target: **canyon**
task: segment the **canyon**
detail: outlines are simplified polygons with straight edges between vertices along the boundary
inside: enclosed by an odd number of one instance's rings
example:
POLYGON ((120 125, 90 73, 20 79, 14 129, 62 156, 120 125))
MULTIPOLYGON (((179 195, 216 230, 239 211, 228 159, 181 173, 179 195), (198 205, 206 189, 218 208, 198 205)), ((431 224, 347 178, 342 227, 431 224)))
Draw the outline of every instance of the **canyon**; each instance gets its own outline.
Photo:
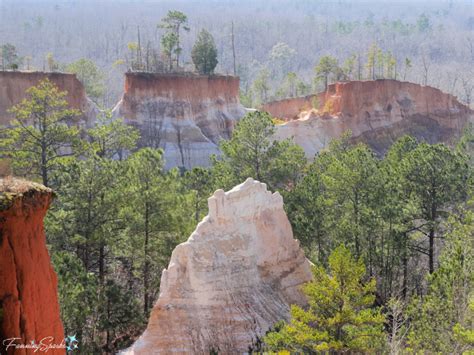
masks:
POLYGON ((78 119, 79 124, 87 127, 92 126, 99 111, 97 107, 87 96, 83 85, 77 78, 75 74, 59 73, 8 71, 0 71, 0 125, 8 125, 14 117, 8 110, 13 106, 17 104, 27 97, 26 90, 38 84, 42 80, 48 79, 57 86, 59 90, 67 92, 66 99, 70 107, 79 110, 83 113, 78 119))
POLYGON ((306 299, 299 287, 312 279, 311 264, 305 257, 298 241, 294 239, 291 227, 283 207, 283 200, 279 192, 271 193, 264 184, 250 178, 227 192, 218 189, 208 200, 209 213, 199 224, 188 240, 174 248, 168 268, 162 272, 159 298, 154 306, 145 332, 125 354, 203 353, 241 353, 256 350, 260 339, 278 320, 289 319, 289 304, 305 305, 306 299))
MULTIPOLYGON (((275 139, 282 140, 290 138, 304 149, 307 157, 311 159, 333 139, 341 137, 344 132, 350 130, 353 142, 365 142, 379 155, 383 155, 394 141, 406 133, 420 140, 432 143, 442 142, 450 144, 460 137, 466 124, 474 121, 474 111, 452 96, 432 87, 394 80, 382 79, 373 81, 354 81, 331 84, 325 92, 304 97, 291 98, 267 103, 259 108, 286 122, 277 125, 275 139)), ((125 76, 124 94, 113 110, 114 118, 123 118, 126 123, 139 129, 142 136, 138 145, 164 149, 165 169, 176 167, 187 169, 197 166, 209 167, 211 155, 219 156, 219 140, 229 139, 237 122, 250 109, 245 109, 239 102, 239 77, 217 75, 207 76, 188 73, 162 74, 127 72, 125 76)), ((57 85, 59 89, 68 93, 66 98, 71 107, 82 110, 81 125, 88 126, 94 125, 99 109, 87 97, 83 86, 73 74, 32 72, 0 72, 0 124, 7 125, 13 117, 7 110, 25 97, 25 91, 46 77, 57 85)))
POLYGON ((450 144, 460 137, 466 124, 474 121, 474 111, 451 95, 432 87, 394 80, 382 79, 384 80, 340 82, 329 86, 327 91, 319 94, 267 103, 261 107, 273 116, 283 119, 287 122, 277 126, 276 139, 282 140, 289 138, 304 149, 307 157, 311 159, 333 139, 340 137, 347 129, 352 132, 353 142, 365 142, 379 155, 383 155, 394 141, 404 135, 411 135, 420 140, 430 143, 444 142, 450 144))
MULTIPOLYGON (((42 351, 35 348, 15 348, 7 344, 43 344, 47 345, 60 344, 64 341, 64 333, 60 315, 57 292, 57 277, 52 267, 47 249, 43 223, 43 219, 53 198, 53 192, 44 186, 34 183, 12 178, 0 179, 0 354, 35 354, 42 351)), ((47 354, 65 354, 65 348, 52 348, 47 350, 47 354)))
MULTIPOLYGON (((185 353, 241 353, 258 350, 263 336, 277 321, 289 319, 290 304, 306 305, 306 299, 300 287, 312 279, 311 267, 293 233, 283 206, 283 197, 277 192, 271 193, 264 184, 250 178, 229 191, 217 190, 208 200, 209 213, 198 225, 187 241, 174 248, 167 270, 162 271, 158 298, 152 310, 147 327, 142 336, 122 354, 185 353)), ((342 82, 330 85, 325 93, 267 103, 261 108, 286 122, 276 125, 275 140, 291 139, 303 148, 310 160, 332 140, 350 129, 353 142, 366 142, 378 155, 383 155, 396 139, 407 133, 430 143, 445 142, 452 145, 461 135, 465 126, 474 120, 474 112, 454 97, 435 88, 393 80, 342 82)), ((230 138, 236 124, 246 111, 239 101, 239 79, 231 76, 203 76, 191 74, 172 74, 126 73, 124 95, 113 111, 114 117, 123 117, 126 123, 138 128, 142 134, 140 145, 164 149, 165 168, 179 167, 187 169, 197 166, 209 166, 211 154, 219 155, 218 141, 230 138)), ((53 198, 53 191, 40 185, 12 178, 0 179, 0 345, 6 339, 16 338, 15 343, 24 344, 51 337, 53 343, 64 341, 64 332, 60 317, 57 292, 57 279, 50 262, 43 225, 43 219, 53 198)), ((24 91, 46 76, 62 90, 68 91, 67 99, 71 106, 84 110, 84 125, 92 125, 97 111, 87 98, 83 87, 72 74, 23 73, 5 72, 0 76, 0 116, 2 124, 7 125, 12 118, 6 109, 25 97, 24 91)), ((34 350, 10 348, 7 354, 30 354, 34 350)), ((64 349, 50 349, 51 354, 65 354, 64 349)))
POLYGON ((210 166, 209 158, 213 154, 220 155, 218 144, 221 139, 228 139, 237 121, 245 114, 245 110, 239 101, 239 77, 215 75, 210 76, 198 75, 190 73, 174 74, 130 73, 125 73, 125 85, 123 97, 113 110, 114 116, 124 118, 125 122, 138 128, 142 135, 140 145, 164 149, 165 168, 182 167, 187 169, 197 166, 210 166))

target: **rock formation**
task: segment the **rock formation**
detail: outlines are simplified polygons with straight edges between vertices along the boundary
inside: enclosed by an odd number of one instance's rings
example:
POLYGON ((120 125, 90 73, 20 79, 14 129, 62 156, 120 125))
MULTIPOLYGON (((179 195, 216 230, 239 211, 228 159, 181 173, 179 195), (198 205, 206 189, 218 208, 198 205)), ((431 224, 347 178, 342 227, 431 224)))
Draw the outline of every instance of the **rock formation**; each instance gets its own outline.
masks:
POLYGON ((178 245, 173 252, 168 268, 162 274, 159 298, 152 311, 146 331, 126 354, 166 354, 171 353, 208 354, 213 350, 223 354, 247 352, 277 320, 289 319, 289 303, 304 304, 305 299, 299 287, 304 283, 310 281, 312 276, 310 265, 292 234, 291 226, 283 209, 283 200, 279 193, 272 193, 266 190, 266 185, 249 178, 242 184, 227 192, 218 189, 208 201, 209 213, 198 226, 187 242, 178 245))
POLYGON ((126 122, 139 128, 142 135, 141 145, 163 148, 167 168, 178 166, 189 168, 196 166, 208 166, 210 154, 219 154, 218 144, 219 139, 228 139, 237 120, 244 115, 245 111, 239 102, 239 78, 230 76, 204 76, 189 74, 126 73, 125 80, 125 91, 121 100, 114 109, 114 117, 123 117, 126 122))
MULTIPOLYGON (((262 105, 261 110, 270 113, 274 117, 288 121, 298 119, 302 113, 305 113, 310 110, 314 108, 318 109, 321 99, 324 100, 324 93, 321 94, 304 96, 305 97, 298 97, 283 99, 266 103, 262 105)), ((328 87, 331 88, 332 86, 328 87)))
MULTIPOLYGON (((11 346, 14 337, 14 344, 42 344, 46 345, 59 344, 64 340, 64 332, 60 317, 57 293, 57 280, 56 275, 50 263, 43 227, 43 220, 52 198, 52 191, 41 185, 20 180, 8 178, 0 180, 0 354, 34 354, 43 352, 34 348, 22 349, 11 346)), ((64 348, 50 348, 47 354, 65 354, 64 348)))
POLYGON ((355 141, 364 141, 377 153, 384 154, 393 142, 403 135, 408 134, 430 143, 444 142, 450 143, 460 136, 466 123, 474 119, 474 112, 451 95, 434 88, 411 83, 392 80, 378 80, 374 81, 358 81, 338 83, 329 86, 327 92, 312 96, 284 100, 267 104, 262 107, 274 116, 286 119, 287 123, 277 126, 277 139, 291 138, 305 150, 307 157, 311 159, 334 138, 339 138, 346 130, 351 130, 355 141), (311 108, 318 105, 317 110, 311 108))
POLYGON ((56 85, 60 91, 67 91, 66 99, 71 107, 82 111, 84 114, 80 119, 82 125, 92 125, 95 121, 98 110, 94 103, 86 96, 85 90, 81 82, 77 79, 75 74, 34 72, 4 71, 0 71, 0 125, 6 125, 13 119, 13 115, 8 112, 11 107, 19 102, 26 97, 26 90, 33 86, 37 85, 41 80, 48 79, 56 85))

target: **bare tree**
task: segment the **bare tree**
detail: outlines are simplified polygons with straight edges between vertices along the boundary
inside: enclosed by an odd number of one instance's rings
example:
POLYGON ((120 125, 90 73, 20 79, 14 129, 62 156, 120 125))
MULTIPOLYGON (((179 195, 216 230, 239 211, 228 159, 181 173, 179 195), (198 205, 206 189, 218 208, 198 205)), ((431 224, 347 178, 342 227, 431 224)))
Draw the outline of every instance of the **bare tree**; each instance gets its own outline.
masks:
POLYGON ((422 85, 425 85, 425 87, 428 83, 428 77, 429 73, 430 65, 429 61, 425 52, 423 52, 421 57, 422 61, 423 77, 422 81, 422 85))
POLYGON ((398 355, 403 353, 405 348, 405 341, 409 330, 409 326, 405 310, 406 310, 406 305, 404 301, 400 298, 393 298, 389 300, 388 305, 390 324, 389 322, 390 331, 388 345, 389 343, 389 351, 390 355, 398 355))

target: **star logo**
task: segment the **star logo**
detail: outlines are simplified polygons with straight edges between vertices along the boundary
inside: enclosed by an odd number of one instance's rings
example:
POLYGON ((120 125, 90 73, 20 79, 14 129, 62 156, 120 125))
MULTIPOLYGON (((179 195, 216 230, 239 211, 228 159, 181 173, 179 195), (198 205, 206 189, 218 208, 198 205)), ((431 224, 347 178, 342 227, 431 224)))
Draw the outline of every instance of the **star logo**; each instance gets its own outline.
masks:
POLYGON ((67 336, 66 341, 66 349, 68 352, 79 348, 78 345, 78 341, 75 334, 71 336, 67 336))

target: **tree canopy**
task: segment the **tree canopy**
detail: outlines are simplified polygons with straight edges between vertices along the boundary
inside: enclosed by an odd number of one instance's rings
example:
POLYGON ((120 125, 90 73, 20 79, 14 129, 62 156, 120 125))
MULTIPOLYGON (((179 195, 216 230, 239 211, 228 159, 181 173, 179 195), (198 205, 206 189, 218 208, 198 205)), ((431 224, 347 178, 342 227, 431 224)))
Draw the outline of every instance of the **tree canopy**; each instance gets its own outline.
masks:
POLYGON ((217 57, 217 49, 214 40, 212 36, 207 30, 204 29, 199 32, 198 37, 193 47, 191 56, 196 69, 199 73, 208 75, 213 73, 216 66, 218 62, 217 57))
POLYGON ((329 257, 329 273, 321 266, 314 266, 313 271, 314 280, 304 286, 303 290, 308 299, 308 310, 295 305, 291 306, 291 319, 288 325, 284 325, 277 331, 268 333, 264 340, 270 350, 278 351, 283 350, 313 354, 324 352, 359 352, 363 353, 380 351, 384 347, 385 338, 383 326, 385 319, 379 308, 373 307, 375 299, 375 280, 363 281, 366 272, 363 260, 357 260, 353 257, 348 249, 341 245, 334 250, 329 257))

